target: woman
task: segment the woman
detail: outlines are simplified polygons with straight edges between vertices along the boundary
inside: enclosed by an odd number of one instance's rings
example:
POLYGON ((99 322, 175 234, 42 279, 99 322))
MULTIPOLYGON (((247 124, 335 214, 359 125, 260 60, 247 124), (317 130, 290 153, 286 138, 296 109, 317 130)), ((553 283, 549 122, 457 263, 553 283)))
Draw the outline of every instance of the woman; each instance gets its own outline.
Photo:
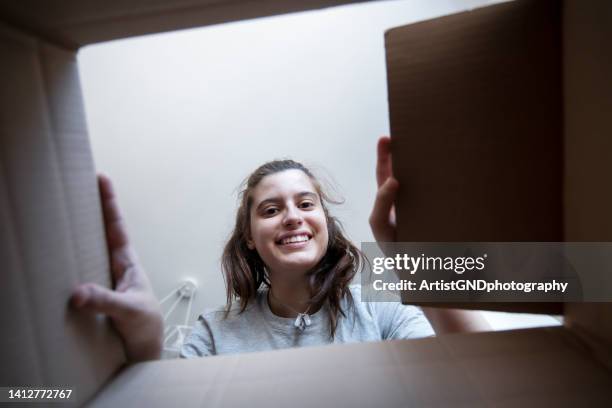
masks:
POLYGON ((433 330, 418 308, 397 303, 361 303, 358 286, 348 287, 363 262, 362 254, 343 234, 338 221, 329 214, 326 204, 329 200, 316 179, 309 170, 299 163, 289 160, 267 162, 252 173, 242 194, 234 231, 223 253, 222 264, 227 286, 227 308, 215 310, 201 315, 180 354, 185 357, 267 350, 321 344, 434 336, 433 330), (239 300, 241 305, 232 307, 233 300, 239 300))
MULTIPOLYGON (((308 170, 294 162, 274 163, 261 168, 250 178, 237 218, 236 228, 224 252, 223 262, 230 306, 234 297, 239 297, 241 304, 227 313, 212 312, 201 316, 182 351, 184 357, 340 342, 429 336, 434 333, 417 308, 379 303, 360 303, 357 288, 347 287, 361 260, 361 254, 343 236, 335 221, 326 210, 324 194, 308 170), (262 284, 272 289, 258 291, 262 284)), ((84 284, 75 289, 72 301, 74 307, 108 314, 122 338, 130 362, 159 358, 161 353, 163 324, 158 303, 152 293, 151 286, 130 245, 109 179, 100 176, 100 187, 112 273, 116 286, 114 291, 92 284, 84 284)), ((379 188, 369 224, 377 241, 394 241, 395 235, 393 203, 398 184, 391 174, 390 139, 384 136, 378 142, 377 180, 379 188)), ((486 329, 487 325, 481 318, 464 311, 425 309, 426 315, 437 333, 486 329)))

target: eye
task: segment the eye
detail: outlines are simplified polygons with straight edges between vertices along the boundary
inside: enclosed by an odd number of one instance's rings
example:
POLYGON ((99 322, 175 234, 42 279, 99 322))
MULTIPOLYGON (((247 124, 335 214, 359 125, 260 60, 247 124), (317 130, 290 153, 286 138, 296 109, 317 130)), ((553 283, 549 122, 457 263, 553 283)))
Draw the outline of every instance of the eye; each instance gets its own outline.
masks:
POLYGON ((299 204, 299 208, 304 209, 309 209, 313 207, 314 207, 315 204, 311 201, 304 201, 299 204))
POLYGON ((271 216, 275 215, 278 211, 279 210, 275 207, 267 207, 269 208, 265 208, 263 212, 264 216, 271 216))

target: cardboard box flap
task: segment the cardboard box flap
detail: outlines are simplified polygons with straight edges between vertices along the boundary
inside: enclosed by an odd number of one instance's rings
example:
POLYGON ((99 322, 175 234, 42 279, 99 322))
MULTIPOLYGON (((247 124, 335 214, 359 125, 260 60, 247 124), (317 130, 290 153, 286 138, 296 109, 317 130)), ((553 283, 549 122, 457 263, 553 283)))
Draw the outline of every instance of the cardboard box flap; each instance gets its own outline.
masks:
POLYGON ((247 407, 281 406, 306 407, 334 405, 340 407, 373 406, 397 407, 416 406, 605 406, 609 402, 612 374, 585 354, 583 345, 565 328, 547 328, 504 332, 453 335, 424 339, 326 346, 186 360, 171 360, 134 365, 125 370, 90 403, 92 407, 118 406, 247 407))
MULTIPOLYGON (((584 2, 566 1, 564 5, 564 81, 565 103, 565 233, 568 241, 612 241, 612 161, 609 156, 612 151, 612 123, 610 116, 612 105, 612 50, 609 43, 612 36, 612 1, 594 1, 584 2)), ((581 335, 592 347, 596 356, 612 369, 612 303, 581 303, 566 305, 565 324, 581 335)))
MULTIPOLYGON (((561 9, 558 1, 514 1, 392 29, 386 32, 387 71, 394 172, 401 186, 397 202, 398 242, 454 242, 563 241, 563 204, 562 200, 563 144, 561 56, 561 9)), ((551 305, 526 304, 519 305, 520 311, 550 313, 551 305)), ((493 305, 497 310, 518 311, 513 304, 493 305)), ((558 304, 551 309, 560 311, 562 307, 558 304)))
POLYGON ((225 0, 184 0, 176 1, 154 0, 95 1, 63 0, 11 0, 0 3, 0 17, 13 25, 36 34, 48 40, 72 49, 88 44, 127 37, 202 26, 206 25, 320 8, 359 2, 359 0, 316 0, 292 2, 281 0, 251 0, 247 1, 225 0))
POLYGON ((120 341, 104 319, 71 313, 67 302, 76 283, 91 281, 111 286, 99 200, 85 122, 75 57, 74 53, 59 49, 0 25, 0 82, 3 91, 0 95, 0 226, 0 245, 3 263, 3 294, 0 298, 0 320, 3 324, 0 385, 64 386, 69 385, 75 387, 78 401, 86 401, 125 361, 120 341))

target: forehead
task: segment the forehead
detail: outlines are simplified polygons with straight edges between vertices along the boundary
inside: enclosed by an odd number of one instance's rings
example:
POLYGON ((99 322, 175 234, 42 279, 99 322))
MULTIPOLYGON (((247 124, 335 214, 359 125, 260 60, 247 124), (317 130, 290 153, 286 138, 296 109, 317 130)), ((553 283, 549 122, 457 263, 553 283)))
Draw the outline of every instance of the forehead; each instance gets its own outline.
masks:
POLYGON ((290 197, 296 194, 306 192, 310 192, 317 194, 317 191, 309 176, 302 171, 295 169, 291 169, 265 176, 258 184, 253 191, 252 195, 255 206, 260 202, 267 199, 275 198, 290 197))

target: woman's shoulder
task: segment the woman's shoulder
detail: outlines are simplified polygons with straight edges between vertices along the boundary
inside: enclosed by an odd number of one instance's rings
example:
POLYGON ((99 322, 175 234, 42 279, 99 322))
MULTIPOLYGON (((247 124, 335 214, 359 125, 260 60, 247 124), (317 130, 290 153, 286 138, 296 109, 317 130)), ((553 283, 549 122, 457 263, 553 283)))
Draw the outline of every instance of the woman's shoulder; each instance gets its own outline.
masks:
POLYGON ((435 335, 433 329, 421 310, 418 306, 402 304, 400 297, 398 295, 395 301, 387 301, 383 302, 379 301, 369 300, 367 293, 362 293, 361 285, 351 285, 350 288, 354 300, 356 313, 366 316, 376 322, 380 330, 383 339, 401 339, 429 337, 435 335))
POLYGON ((255 298, 251 299, 243 310, 239 299, 233 301, 230 307, 227 305, 205 308, 199 316, 199 320, 203 320, 212 323, 216 323, 240 320, 253 313, 256 313, 258 309, 258 305, 261 301, 262 297, 265 297, 264 290, 259 290, 255 298))
POLYGON ((354 284, 350 284, 348 287, 350 291, 353 296, 359 295, 360 297, 361 290, 361 286, 362 285, 353 283, 354 284))
MULTIPOLYGON (((361 296, 361 285, 357 284, 350 284, 348 287, 352 300, 354 306, 357 307, 361 306, 362 301, 361 296)), ((345 304, 345 306, 351 306, 348 302, 348 298, 345 296, 344 300, 345 304)))
POLYGON ((417 310, 418 308, 414 306, 409 306, 403 305, 399 297, 393 301, 388 301, 382 302, 369 298, 368 293, 364 293, 360 284, 351 284, 349 287, 356 313, 361 314, 365 314, 374 319, 382 317, 386 315, 405 311, 407 309, 413 309, 417 310))
POLYGON ((227 312, 227 306, 217 306, 215 307, 210 307, 203 310, 199 316, 199 319, 203 319, 208 321, 213 320, 211 321, 218 320, 224 318, 227 312))

